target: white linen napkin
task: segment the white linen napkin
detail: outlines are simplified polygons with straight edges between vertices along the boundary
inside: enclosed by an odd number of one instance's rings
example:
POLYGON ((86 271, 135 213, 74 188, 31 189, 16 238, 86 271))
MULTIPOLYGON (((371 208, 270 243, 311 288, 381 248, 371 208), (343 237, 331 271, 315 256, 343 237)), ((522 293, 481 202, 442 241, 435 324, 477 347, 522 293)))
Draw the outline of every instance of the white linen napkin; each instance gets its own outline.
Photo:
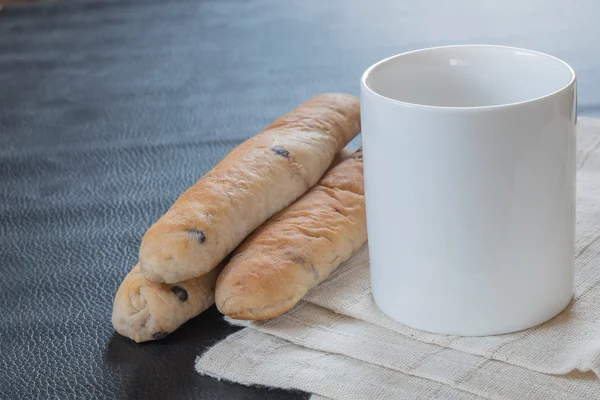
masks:
POLYGON ((395 322, 379 311, 372 300, 366 247, 362 249, 327 280, 308 294, 303 302, 290 312, 273 320, 255 323, 218 344, 198 359, 196 367, 202 373, 242 383, 299 389, 330 398, 507 398, 568 399, 600 397, 600 380, 594 375, 600 373, 600 240, 600 120, 581 118, 578 127, 577 237, 575 295, 574 300, 564 312, 547 323, 531 329, 511 334, 485 337, 462 337, 438 335, 415 330, 395 322))
POLYGON ((357 319, 338 314, 310 303, 303 302, 287 314, 266 322, 254 323, 218 344, 198 359, 196 367, 201 373, 241 383, 298 389, 335 399, 455 398, 460 399, 483 398, 519 399, 593 399, 600 395, 600 380, 592 373, 573 372, 566 375, 548 375, 499 361, 413 340, 388 329, 357 319))

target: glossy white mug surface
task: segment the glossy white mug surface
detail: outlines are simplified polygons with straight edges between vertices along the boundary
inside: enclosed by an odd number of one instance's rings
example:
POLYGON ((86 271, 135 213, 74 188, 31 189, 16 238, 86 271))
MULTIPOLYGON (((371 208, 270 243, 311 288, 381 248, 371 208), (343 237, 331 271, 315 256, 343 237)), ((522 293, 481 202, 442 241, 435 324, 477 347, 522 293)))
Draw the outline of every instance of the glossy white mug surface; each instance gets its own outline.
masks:
POLYGON ((547 321, 564 309, 572 297, 575 230, 575 168, 576 78, 572 68, 557 58, 533 51, 501 46, 472 45, 431 48, 397 55, 374 64, 364 73, 361 83, 361 106, 368 236, 373 296, 378 307, 390 317, 411 327, 435 333, 459 335, 492 335, 522 330, 547 321))

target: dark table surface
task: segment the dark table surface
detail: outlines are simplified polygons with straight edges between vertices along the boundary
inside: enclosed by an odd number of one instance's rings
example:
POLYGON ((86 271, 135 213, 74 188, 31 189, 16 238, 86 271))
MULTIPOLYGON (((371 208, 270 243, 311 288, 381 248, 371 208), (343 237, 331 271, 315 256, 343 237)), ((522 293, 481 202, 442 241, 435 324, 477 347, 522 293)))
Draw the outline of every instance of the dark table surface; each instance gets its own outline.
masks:
POLYGON ((475 0, 436 1, 363 1, 349 0, 247 1, 237 0, 127 1, 95 0, 6 7, 0 11, 0 399, 93 398, 297 399, 306 394, 244 387, 201 376, 193 370, 193 359, 207 348, 236 329, 226 325, 213 307, 161 342, 139 345, 114 333, 110 321, 112 299, 123 276, 135 264, 141 235, 178 196, 238 144, 296 105, 323 91, 342 91, 358 94, 360 73, 373 62, 399 52, 434 45, 470 43, 507 44, 551 53, 572 64, 579 76, 579 114, 600 117, 600 4, 595 0, 566 1, 518 0, 486 2, 475 0))

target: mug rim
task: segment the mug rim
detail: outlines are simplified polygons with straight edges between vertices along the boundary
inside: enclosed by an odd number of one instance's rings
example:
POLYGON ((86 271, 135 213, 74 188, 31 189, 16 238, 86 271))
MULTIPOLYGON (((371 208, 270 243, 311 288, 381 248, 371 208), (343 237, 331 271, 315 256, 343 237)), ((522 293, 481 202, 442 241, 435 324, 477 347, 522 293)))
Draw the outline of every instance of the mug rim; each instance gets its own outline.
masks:
POLYGON ((577 80, 576 74, 573 68, 566 62, 557 57, 538 51, 517 47, 501 45, 473 44, 465 45, 453 45, 437 46, 418 49, 396 54, 378 61, 366 69, 361 78, 361 87, 372 95, 386 101, 408 107, 428 109, 460 111, 482 110, 508 108, 537 102, 557 95, 573 87, 577 80), (548 58, 556 61, 566 67, 570 74, 570 79, 565 85, 556 90, 544 95, 521 101, 500 104, 477 106, 443 106, 413 103, 400 100, 385 96, 372 89, 366 82, 374 69, 395 59, 416 53, 445 49, 458 48, 476 48, 474 47, 510 50, 527 52, 548 58))

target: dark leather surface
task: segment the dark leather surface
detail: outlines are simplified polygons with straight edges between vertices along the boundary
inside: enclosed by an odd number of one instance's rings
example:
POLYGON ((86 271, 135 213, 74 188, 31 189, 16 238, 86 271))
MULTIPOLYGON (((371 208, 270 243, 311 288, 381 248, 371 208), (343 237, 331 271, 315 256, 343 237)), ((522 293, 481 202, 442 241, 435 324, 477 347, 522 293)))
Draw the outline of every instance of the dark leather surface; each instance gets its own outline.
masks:
POLYGON ((141 235, 181 193, 239 143, 299 103, 323 91, 343 91, 358 94, 360 73, 376 60, 408 49, 452 43, 497 43, 527 47, 555 54, 571 63, 579 74, 579 113, 600 116, 600 52, 598 48, 600 7, 595 0, 580 0, 576 7, 563 0, 486 2, 461 0, 451 2, 381 1, 325 0, 293 1, 104 1, 98 0, 6 7, 0 11, 0 399, 93 398, 298 399, 306 394, 243 387, 200 376, 192 370, 196 355, 234 330, 222 321, 214 308, 190 322, 162 342, 138 345, 115 334, 110 323, 112 299, 121 280, 135 263, 141 235))

